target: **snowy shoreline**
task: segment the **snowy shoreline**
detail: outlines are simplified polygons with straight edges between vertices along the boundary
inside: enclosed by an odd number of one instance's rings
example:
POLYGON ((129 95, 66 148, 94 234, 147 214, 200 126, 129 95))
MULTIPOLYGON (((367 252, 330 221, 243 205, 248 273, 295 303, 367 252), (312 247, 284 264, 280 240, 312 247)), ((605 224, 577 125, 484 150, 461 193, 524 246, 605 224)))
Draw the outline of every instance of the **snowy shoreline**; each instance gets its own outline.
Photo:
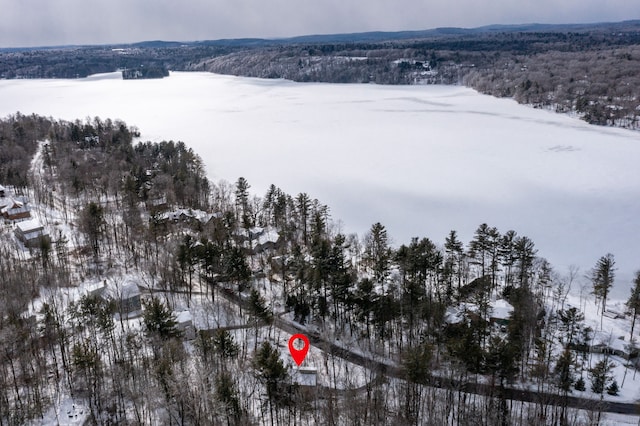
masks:
POLYGON ((117 72, 76 80, 0 80, 0 115, 36 113, 69 120, 96 116, 123 120, 141 130, 143 140, 182 140, 202 157, 212 180, 235 181, 240 175, 248 179, 254 194, 263 195, 271 182, 291 193, 305 192, 330 206, 332 217, 342 223, 343 231, 363 233, 376 221, 384 223, 396 245, 408 242, 412 236, 426 236, 441 244, 449 230, 456 229, 463 240, 469 240, 479 224, 485 222, 503 232, 512 229, 533 239, 540 255, 547 258, 562 276, 571 264, 579 267, 580 280, 603 254, 614 253, 618 268, 613 298, 626 300, 633 272, 639 268, 636 237, 640 232, 640 181, 635 160, 640 154, 637 131, 591 126, 572 117, 523 106, 511 100, 491 98, 464 87, 444 86, 390 86, 306 83, 234 77, 211 74, 173 72, 170 78, 158 80, 123 81, 117 72))

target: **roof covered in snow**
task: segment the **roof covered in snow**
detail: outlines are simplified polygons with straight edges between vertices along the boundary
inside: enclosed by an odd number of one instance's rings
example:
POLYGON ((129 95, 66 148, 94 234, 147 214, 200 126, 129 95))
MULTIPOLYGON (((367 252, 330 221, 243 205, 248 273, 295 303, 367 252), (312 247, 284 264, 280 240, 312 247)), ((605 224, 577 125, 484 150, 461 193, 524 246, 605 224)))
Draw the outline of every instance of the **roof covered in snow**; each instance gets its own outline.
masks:
POLYGON ((301 367, 293 370, 292 376, 293 382, 299 385, 304 386, 317 386, 317 368, 313 367, 301 367))
POLYGON ((185 311, 177 312, 176 315, 176 320, 178 324, 187 324, 192 323, 192 319, 193 319, 191 314, 190 311, 186 310, 185 311))
POLYGON ((510 315, 512 314, 514 310, 513 306, 503 299, 499 299, 490 303, 492 315, 491 313, 491 318, 500 319, 509 319, 510 315))
POLYGON ((37 219, 30 219, 32 220, 28 220, 21 222, 17 223, 16 226, 17 229, 24 234, 36 231, 39 231, 44 229, 42 225, 37 219))
POLYGON ((173 220, 177 221, 183 218, 190 218, 198 220, 203 223, 208 222, 212 218, 217 216, 200 210, 194 209, 177 209, 175 210, 163 213, 159 217, 162 219, 173 220))

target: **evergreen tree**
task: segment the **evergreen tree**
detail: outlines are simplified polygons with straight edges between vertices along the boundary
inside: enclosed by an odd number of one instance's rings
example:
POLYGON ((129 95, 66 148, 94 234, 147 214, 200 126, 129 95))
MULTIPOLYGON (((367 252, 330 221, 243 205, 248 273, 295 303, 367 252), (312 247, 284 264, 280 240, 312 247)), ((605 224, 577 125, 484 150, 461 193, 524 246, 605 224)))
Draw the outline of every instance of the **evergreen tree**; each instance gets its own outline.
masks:
POLYGON ((238 247, 231 247, 226 251, 226 255, 224 261, 225 271, 231 282, 236 284, 239 293, 244 291, 247 282, 251 276, 251 272, 245 255, 242 249, 238 247))
POLYGON ((476 263, 480 265, 480 277, 484 277, 486 274, 487 259, 490 249, 489 234, 491 229, 485 222, 476 229, 473 240, 469 243, 469 253, 470 257, 474 258, 476 263))
POLYGON ((249 188, 251 187, 244 177, 240 177, 236 183, 236 188, 235 192, 236 200, 236 218, 242 225, 247 230, 253 226, 253 220, 249 202, 249 188))
POLYGON ((94 255, 94 259, 97 263, 100 250, 100 242, 105 229, 104 210, 102 206, 94 202, 90 202, 85 206, 80 215, 79 222, 79 227, 86 235, 93 253, 94 255))
POLYGON ((500 380, 499 384, 501 388, 505 386, 505 381, 509 381, 513 379, 518 370, 517 365, 519 358, 518 347, 512 342, 506 339, 501 338, 497 336, 492 336, 489 342, 488 349, 485 355, 485 367, 487 371, 491 373, 493 377, 497 376, 500 380))
POLYGON ((573 355, 571 351, 567 345, 556 363, 555 370, 558 386, 565 394, 571 391, 571 387, 573 383, 573 379, 572 368, 574 364, 573 355))
POLYGON ((637 318, 640 313, 640 271, 637 271, 633 283, 630 296, 626 303, 626 305, 630 312, 632 317, 632 323, 630 333, 630 343, 633 339, 633 336, 635 325, 637 318))
POLYGON ((296 208, 299 220, 299 227, 302 231, 302 240, 304 245, 308 245, 308 227, 310 214, 311 202, 309 196, 305 193, 300 193, 295 199, 296 204, 296 208))
POLYGON ((232 334, 227 330, 217 330, 213 337, 213 346, 222 358, 233 358, 237 356, 239 349, 238 345, 235 340, 232 334))
POLYGON ((374 295, 373 291, 374 287, 373 283, 369 278, 364 278, 358 282, 357 288, 354 295, 354 300, 356 307, 358 321, 362 323, 363 321, 366 328, 366 336, 370 336, 370 329, 371 315, 373 311, 374 301, 373 299, 374 295))
POLYGON ((610 289, 614 283, 615 273, 615 262, 613 254, 607 254, 599 259, 596 265, 591 272, 591 280, 593 287, 593 293, 600 302, 601 304, 601 324, 602 322, 602 318, 606 309, 606 304, 610 289))
POLYGON ((433 349, 429 344, 421 343, 417 347, 409 348, 406 352, 404 358, 404 366, 406 373, 407 380, 413 383, 421 384, 425 384, 429 383, 432 366, 430 365, 433 357, 433 349))
POLYGON ((265 299, 261 296, 257 290, 251 289, 249 300, 249 310, 251 315, 255 317, 256 321, 256 328, 259 322, 261 321, 267 324, 271 323, 273 316, 272 312, 266 305, 265 299))
POLYGON ((512 230, 508 230, 501 238, 499 248, 499 255, 505 270, 505 286, 509 286, 513 284, 513 273, 512 271, 517 259, 515 251, 515 242, 517 238, 516 232, 512 230))
POLYGON ((457 282, 457 289, 459 290, 462 284, 464 250, 463 243, 458 238, 456 230, 451 230, 445 241, 446 264, 449 265, 449 285, 451 288, 451 282, 455 276, 457 282))
POLYGON ((566 310, 558 312, 558 316, 561 322, 561 325, 560 329, 562 333, 562 338, 566 339, 564 343, 570 347, 574 344, 574 338, 580 330, 582 321, 584 320, 584 315, 576 307, 572 307, 566 310))
POLYGON ((371 229, 365 238, 365 250, 363 259, 372 272, 375 282, 380 283, 386 278, 389 268, 389 261, 391 255, 386 228, 379 222, 372 225, 371 229))
POLYGON ((274 409, 280 408, 291 404, 291 390, 288 384, 289 374, 280 357, 280 352, 269 343, 265 341, 256 352, 253 364, 258 380, 265 386, 270 408, 272 419, 274 409))
POLYGON ((534 247, 534 242, 527 237, 524 236, 515 238, 513 247, 518 270, 519 284, 521 286, 528 286, 534 259, 537 251, 534 247))
POLYGON ((594 367, 589 370, 589 376, 591 380, 591 390, 595 393, 602 394, 607 387, 609 383, 612 379, 611 372, 614 366, 611 362, 606 359, 603 359, 597 363, 594 367))
POLYGON ((179 337, 181 333, 177 328, 177 324, 176 317, 160 299, 154 296, 149 300, 144 302, 143 319, 145 330, 152 336, 158 337, 161 340, 165 340, 176 337, 179 337))
POLYGON ((237 386, 229 372, 221 372, 216 379, 216 389, 215 396, 218 401, 223 404, 227 425, 240 425, 241 423, 242 411, 237 386))

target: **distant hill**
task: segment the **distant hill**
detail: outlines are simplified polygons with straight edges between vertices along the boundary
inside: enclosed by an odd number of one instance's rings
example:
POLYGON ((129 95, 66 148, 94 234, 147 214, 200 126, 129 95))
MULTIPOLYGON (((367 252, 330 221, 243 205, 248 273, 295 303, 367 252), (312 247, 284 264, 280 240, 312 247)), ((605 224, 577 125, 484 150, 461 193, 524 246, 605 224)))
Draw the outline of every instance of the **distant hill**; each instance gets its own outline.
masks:
POLYGON ((67 45, 9 48, 0 48, 0 53, 40 50, 52 50, 105 47, 120 48, 144 48, 161 49, 183 47, 212 46, 230 46, 243 47, 305 43, 366 42, 393 40, 401 40, 476 35, 490 33, 539 32, 600 31, 627 31, 635 29, 640 32, 640 20, 625 20, 627 21, 580 24, 543 24, 539 23, 519 24, 495 24, 473 28, 453 27, 440 27, 422 30, 396 31, 379 31, 327 34, 315 34, 278 38, 248 38, 180 41, 151 40, 132 43, 126 43, 99 45, 67 45))
POLYGON ((620 22, 585 24, 542 24, 492 25, 475 28, 445 27, 425 30, 388 32, 379 31, 343 34, 318 34, 276 39, 247 38, 193 41, 170 41, 154 40, 135 43, 94 46, 71 46, 18 49, 0 49, 0 78, 77 78, 124 69, 199 71, 264 78, 282 78, 301 82, 404 84, 460 84, 470 86, 483 93, 501 97, 511 97, 520 102, 543 108, 576 113, 592 124, 639 128, 640 103, 640 19, 620 22))

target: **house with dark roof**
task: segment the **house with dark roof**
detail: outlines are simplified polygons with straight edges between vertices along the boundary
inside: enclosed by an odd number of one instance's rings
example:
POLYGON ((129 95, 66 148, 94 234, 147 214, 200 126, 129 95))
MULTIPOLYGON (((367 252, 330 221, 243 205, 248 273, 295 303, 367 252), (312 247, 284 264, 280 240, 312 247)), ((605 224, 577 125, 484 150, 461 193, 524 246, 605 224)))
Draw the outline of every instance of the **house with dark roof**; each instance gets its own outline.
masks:
POLYGON ((118 311, 121 315, 128 315, 141 310, 142 309, 141 302, 141 293, 136 283, 129 283, 124 285, 121 290, 117 296, 116 300, 118 311))
POLYGON ((30 207, 25 202, 10 198, 5 198, 11 201, 4 206, 5 207, 0 208, 0 214, 7 220, 16 220, 27 219, 31 217, 30 207))

